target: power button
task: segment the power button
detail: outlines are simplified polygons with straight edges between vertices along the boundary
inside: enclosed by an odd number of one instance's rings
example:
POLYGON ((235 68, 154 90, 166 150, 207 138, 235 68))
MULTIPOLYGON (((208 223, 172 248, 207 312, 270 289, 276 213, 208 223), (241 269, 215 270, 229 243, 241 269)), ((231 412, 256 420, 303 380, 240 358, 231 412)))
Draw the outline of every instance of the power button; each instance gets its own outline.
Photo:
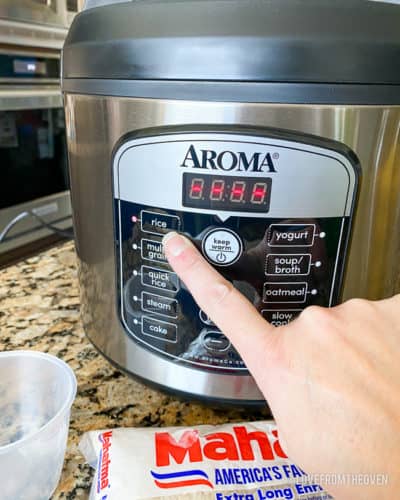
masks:
POLYGON ((229 229, 225 229, 215 228, 206 233, 202 242, 202 250, 205 257, 213 264, 220 266, 227 266, 236 262, 242 254, 243 250, 243 245, 239 236, 233 231, 229 229))

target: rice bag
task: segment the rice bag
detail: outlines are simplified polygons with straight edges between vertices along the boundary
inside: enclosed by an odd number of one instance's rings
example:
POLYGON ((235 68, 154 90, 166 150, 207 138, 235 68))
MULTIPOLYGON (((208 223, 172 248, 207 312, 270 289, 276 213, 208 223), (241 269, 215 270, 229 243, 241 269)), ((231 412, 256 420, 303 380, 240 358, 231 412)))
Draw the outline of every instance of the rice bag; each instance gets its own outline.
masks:
POLYGON ((123 428, 90 432, 85 434, 80 444, 80 448, 89 464, 95 469, 95 473, 89 500, 128 500, 144 499, 155 500, 166 498, 188 500, 261 500, 276 499, 327 500, 333 498, 318 485, 310 483, 305 472, 288 459, 280 445, 275 423, 266 421, 228 424, 218 426, 202 425, 190 427, 150 428, 123 428))

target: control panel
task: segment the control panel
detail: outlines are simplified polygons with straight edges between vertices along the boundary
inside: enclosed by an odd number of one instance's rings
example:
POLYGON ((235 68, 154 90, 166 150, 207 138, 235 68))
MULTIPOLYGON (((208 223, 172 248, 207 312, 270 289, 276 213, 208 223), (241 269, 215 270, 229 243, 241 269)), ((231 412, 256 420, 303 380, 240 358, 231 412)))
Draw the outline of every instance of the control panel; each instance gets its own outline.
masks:
POLYGON ((161 243, 163 235, 170 231, 178 231, 188 236, 213 266, 252 302, 263 317, 274 326, 289 324, 307 305, 334 306, 339 299, 341 284, 353 214, 359 171, 355 155, 344 146, 318 138, 275 131, 245 131, 241 129, 185 132, 160 129, 157 135, 127 137, 116 150, 113 160, 115 215, 115 235, 120 319, 128 335, 144 348, 177 363, 184 363, 200 369, 226 373, 247 374, 245 365, 229 341, 197 305, 189 292, 168 264, 161 243))

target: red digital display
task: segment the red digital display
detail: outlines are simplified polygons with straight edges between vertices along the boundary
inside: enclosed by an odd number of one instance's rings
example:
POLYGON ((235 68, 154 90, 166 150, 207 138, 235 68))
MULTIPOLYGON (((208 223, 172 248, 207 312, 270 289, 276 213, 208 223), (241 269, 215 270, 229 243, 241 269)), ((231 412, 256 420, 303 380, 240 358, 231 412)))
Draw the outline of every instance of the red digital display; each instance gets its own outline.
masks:
POLYGON ((183 206, 203 208, 213 208, 221 210, 226 210, 260 212, 265 212, 269 210, 271 186, 272 182, 271 178, 237 177, 228 176, 224 177, 220 176, 205 175, 201 176, 194 174, 185 173, 183 177, 183 206))

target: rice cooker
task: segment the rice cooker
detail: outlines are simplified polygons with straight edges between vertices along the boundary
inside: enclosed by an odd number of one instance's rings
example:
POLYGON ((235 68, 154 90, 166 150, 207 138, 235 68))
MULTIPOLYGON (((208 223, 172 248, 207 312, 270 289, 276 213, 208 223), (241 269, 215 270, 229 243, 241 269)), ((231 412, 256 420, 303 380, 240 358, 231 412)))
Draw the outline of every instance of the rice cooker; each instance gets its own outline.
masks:
POLYGON ((90 340, 110 362, 145 382, 181 395, 215 403, 262 404, 263 397, 233 345, 198 305, 165 259, 161 239, 169 231, 180 231, 191 239, 211 265, 240 290, 266 320, 276 326, 288 324, 309 304, 330 307, 352 297, 385 298, 399 290, 400 262, 400 6, 364 0, 206 0, 88 1, 85 10, 75 18, 64 46, 62 81, 66 111, 72 197, 84 327, 90 340))

